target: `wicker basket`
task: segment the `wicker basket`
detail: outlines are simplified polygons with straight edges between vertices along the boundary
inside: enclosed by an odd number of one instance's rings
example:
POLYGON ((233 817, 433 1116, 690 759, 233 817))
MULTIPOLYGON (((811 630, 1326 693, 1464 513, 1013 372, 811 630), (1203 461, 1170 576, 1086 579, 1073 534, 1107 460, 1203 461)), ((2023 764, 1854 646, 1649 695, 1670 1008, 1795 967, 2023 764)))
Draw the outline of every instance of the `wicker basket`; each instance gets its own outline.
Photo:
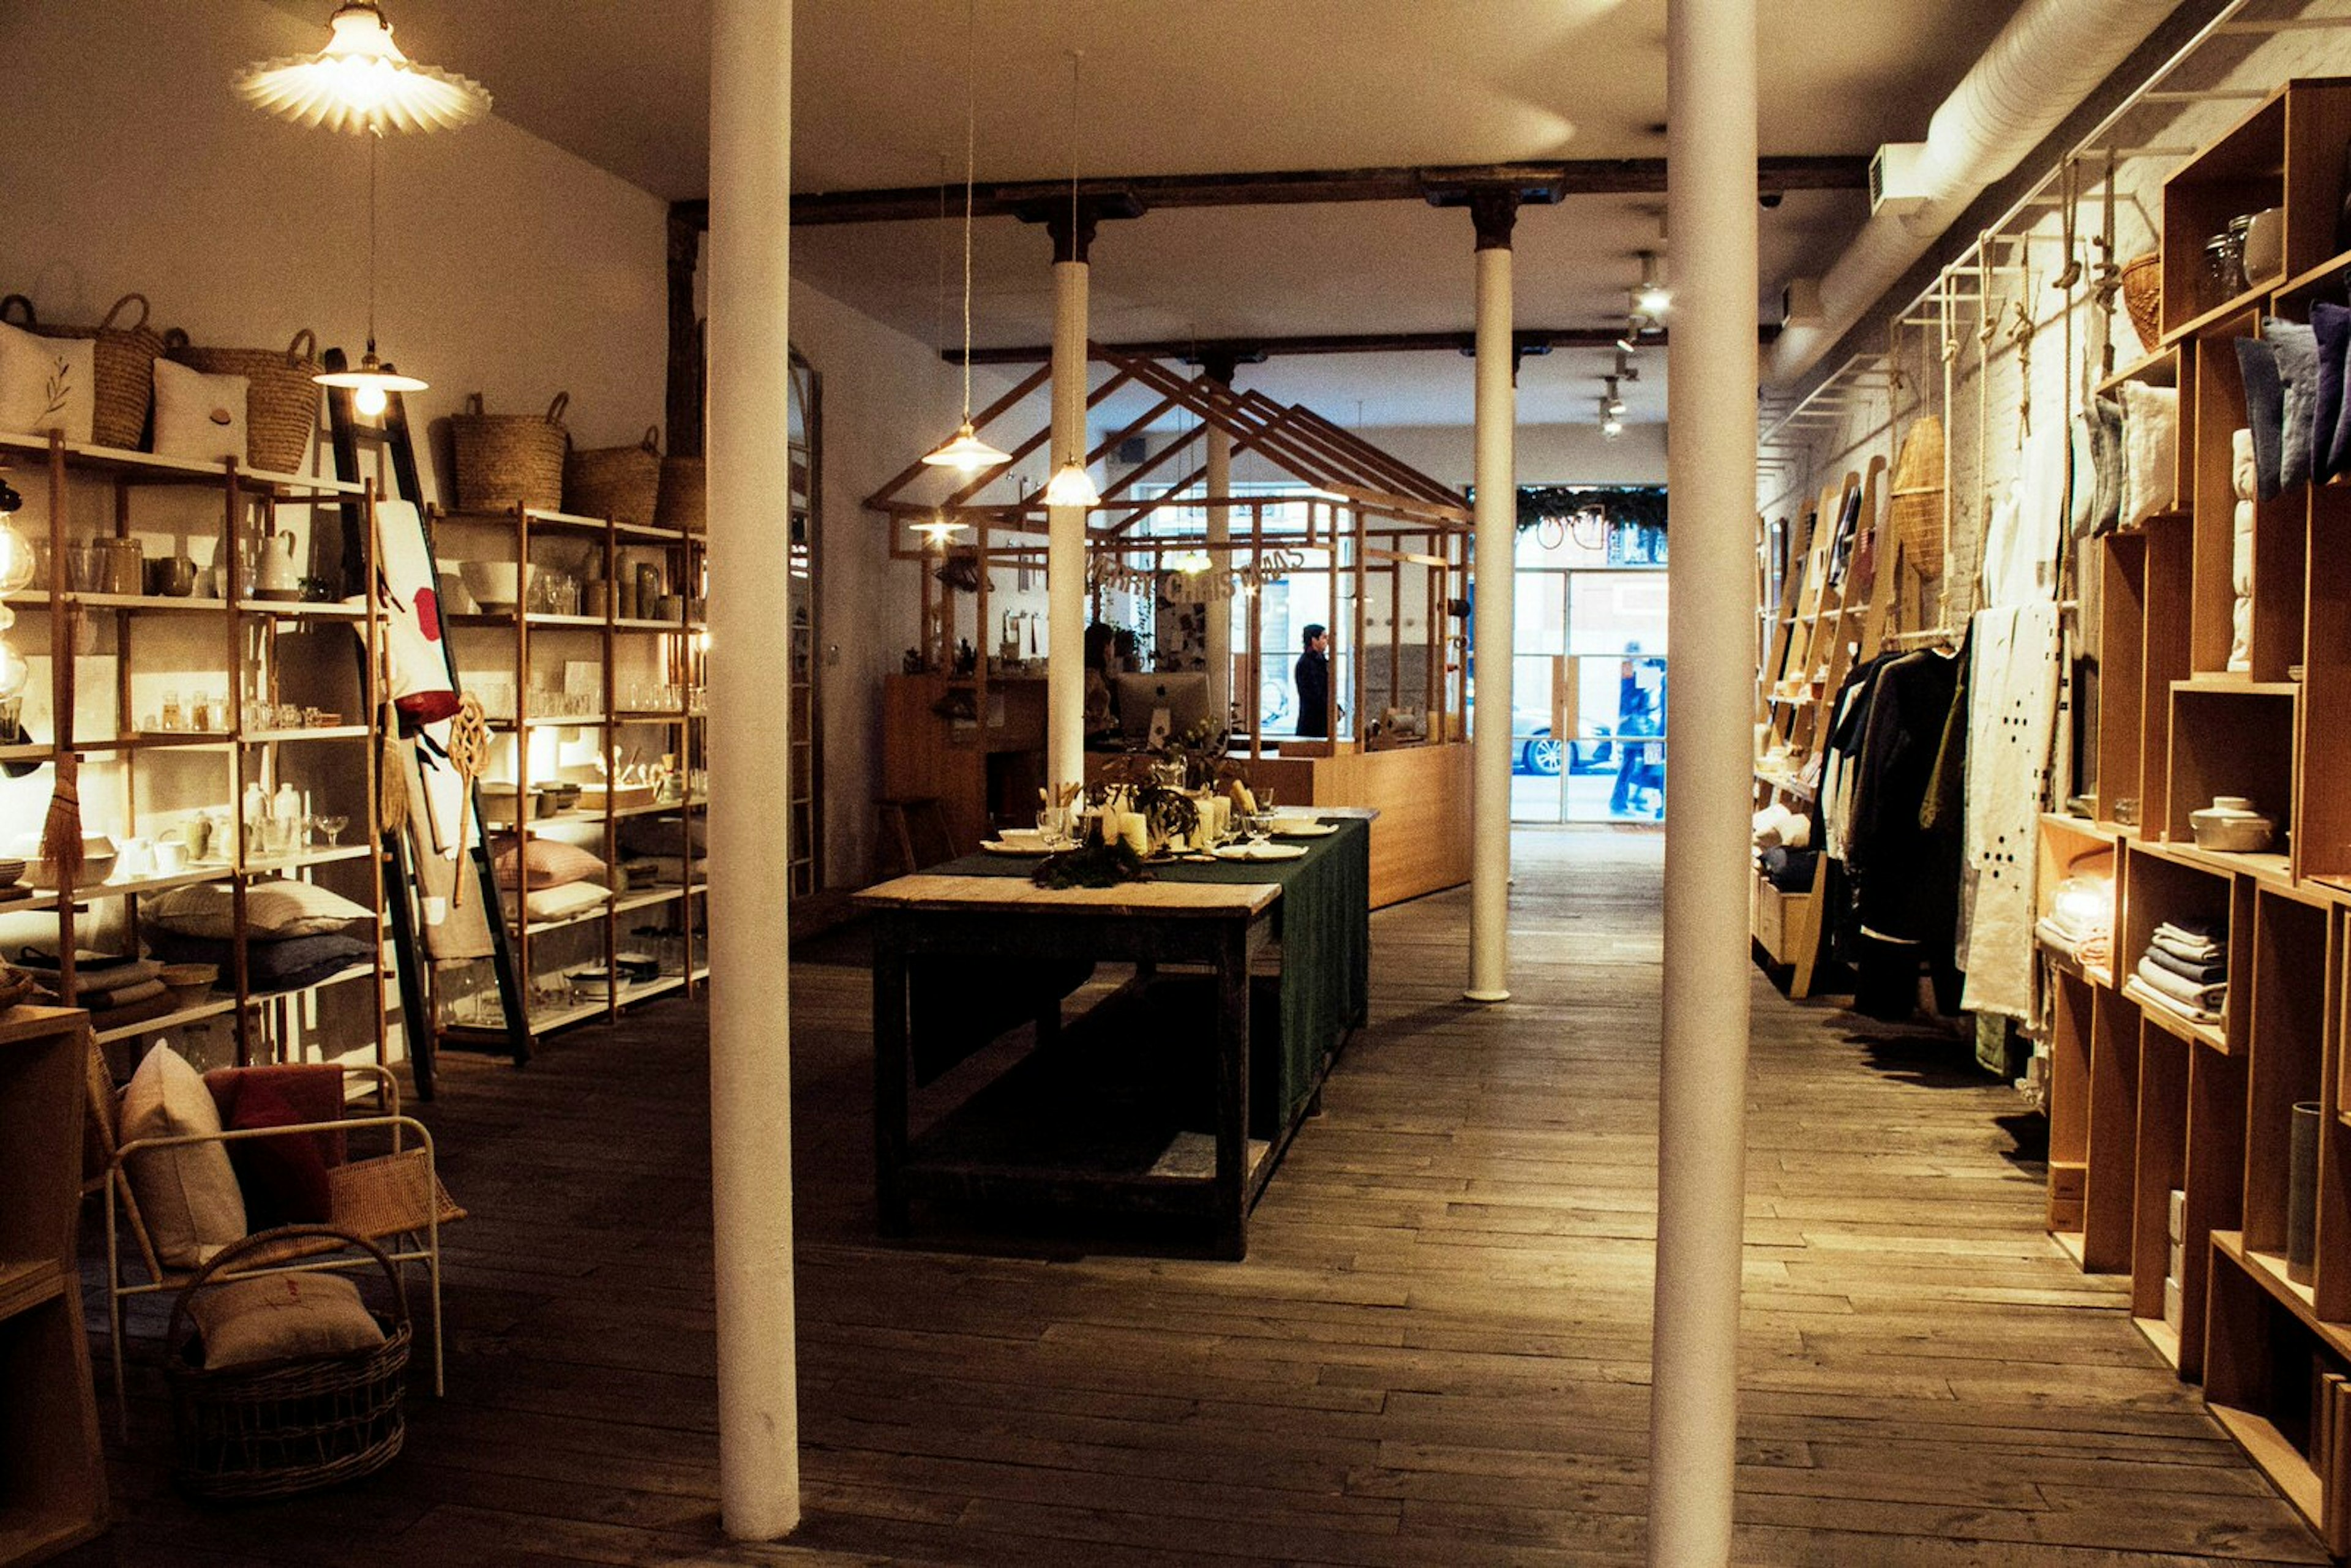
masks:
POLYGON ((1930 414, 1915 420, 1904 438, 1891 482, 1890 521, 1906 561, 1925 579, 1935 580, 1942 576, 1946 503, 1943 471, 1945 439, 1940 421, 1930 414))
POLYGON ((2124 304, 2144 350, 2152 351, 2159 342, 2162 287, 2160 252, 2151 252, 2124 265, 2118 273, 2124 304))
POLYGON ((164 349, 164 337, 148 325, 149 305, 143 294, 131 293, 119 299, 96 328, 41 327, 37 323, 31 300, 20 294, 0 298, 0 320, 20 310, 22 327, 47 337, 95 339, 93 443, 99 445, 136 450, 142 444, 152 392, 152 363, 164 349), (137 319, 120 328, 115 322, 128 306, 137 306, 137 319))
POLYGON ((461 511, 497 511, 518 506, 545 510, 560 510, 563 502, 565 459, 569 438, 560 418, 568 403, 568 392, 557 394, 544 416, 491 415, 484 411, 482 395, 477 392, 468 395, 464 413, 451 417, 457 501, 461 511))
POLYGON ((704 457, 670 455, 662 458, 658 497, 653 522, 659 527, 697 534, 705 530, 706 517, 706 465, 704 457))
POLYGON ((255 1500, 289 1496, 357 1479, 381 1469, 400 1452, 404 1437, 403 1395, 413 1333, 400 1273, 381 1249, 356 1236, 324 1226, 289 1226, 256 1234, 224 1249, 190 1281, 174 1300, 165 1342, 175 1437, 173 1479, 190 1496, 217 1500, 255 1500), (181 1335, 190 1301, 214 1276, 246 1256, 316 1238, 371 1253, 394 1286, 395 1313, 376 1315, 386 1334, 382 1344, 346 1353, 211 1371, 193 1363, 181 1335))
POLYGON ((315 334, 307 327, 297 332, 285 350, 196 348, 189 345, 184 334, 175 329, 165 336, 171 359, 205 374, 238 375, 247 378, 247 464, 253 469, 283 474, 298 473, 318 424, 320 388, 313 379, 319 373, 315 334))
POLYGON ((641 444, 632 446, 571 450, 563 466, 563 510, 577 515, 608 519, 623 524, 645 526, 654 523, 663 464, 657 427, 649 427, 641 444))

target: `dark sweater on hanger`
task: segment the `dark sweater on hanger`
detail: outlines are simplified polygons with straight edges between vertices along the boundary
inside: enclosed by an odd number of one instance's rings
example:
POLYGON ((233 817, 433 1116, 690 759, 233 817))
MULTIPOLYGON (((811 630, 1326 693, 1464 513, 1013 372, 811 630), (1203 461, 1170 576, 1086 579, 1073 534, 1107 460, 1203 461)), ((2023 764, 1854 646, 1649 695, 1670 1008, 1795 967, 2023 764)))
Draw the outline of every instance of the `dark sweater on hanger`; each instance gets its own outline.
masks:
POLYGON ((1921 809, 1934 782, 1938 756, 1959 684, 1959 662, 1944 653, 1923 651, 1894 657, 1880 670, 1870 692, 1853 800, 1851 859, 1858 888, 1857 911, 1862 925, 1880 936, 1949 951, 1955 931, 1960 848, 1957 832, 1923 827, 1921 809))

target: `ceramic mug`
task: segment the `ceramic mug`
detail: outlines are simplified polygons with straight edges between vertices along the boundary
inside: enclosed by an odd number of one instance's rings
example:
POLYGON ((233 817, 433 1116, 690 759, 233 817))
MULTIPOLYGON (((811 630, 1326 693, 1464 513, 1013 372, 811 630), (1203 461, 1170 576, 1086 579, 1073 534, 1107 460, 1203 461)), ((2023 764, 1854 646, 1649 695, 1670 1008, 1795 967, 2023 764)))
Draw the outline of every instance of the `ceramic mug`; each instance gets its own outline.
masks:
POLYGON ((2280 277, 2284 270, 2283 207, 2273 207, 2252 214, 2245 233, 2241 260, 2242 271, 2249 285, 2256 285, 2280 277))
POLYGON ((131 837, 121 841, 118 848, 115 874, 123 879, 136 879, 152 874, 157 864, 152 841, 143 837, 131 837))
POLYGON ((159 837, 152 845, 155 868, 161 874, 174 874, 185 870, 190 861, 190 846, 173 830, 159 837))

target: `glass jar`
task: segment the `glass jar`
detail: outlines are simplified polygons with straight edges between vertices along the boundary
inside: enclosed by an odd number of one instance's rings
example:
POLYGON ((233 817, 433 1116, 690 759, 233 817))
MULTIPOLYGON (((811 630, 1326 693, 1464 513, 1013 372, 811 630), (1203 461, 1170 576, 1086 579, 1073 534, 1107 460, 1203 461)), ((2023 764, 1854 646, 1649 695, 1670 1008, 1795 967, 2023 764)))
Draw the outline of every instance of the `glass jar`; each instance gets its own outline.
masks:
POLYGON ((2231 230, 2210 236, 2204 248, 2204 304, 2207 308, 2217 307, 2235 298, 2245 290, 2241 262, 2243 231, 2231 226, 2231 230))

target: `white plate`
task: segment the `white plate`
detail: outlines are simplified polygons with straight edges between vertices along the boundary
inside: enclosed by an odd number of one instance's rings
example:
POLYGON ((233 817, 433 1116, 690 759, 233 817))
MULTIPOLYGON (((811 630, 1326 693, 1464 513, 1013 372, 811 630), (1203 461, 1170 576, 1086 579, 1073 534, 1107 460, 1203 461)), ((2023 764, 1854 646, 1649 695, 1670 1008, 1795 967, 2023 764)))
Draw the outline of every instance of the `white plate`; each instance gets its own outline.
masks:
POLYGON ((1016 856, 1041 856, 1050 852, 1042 846, 1019 846, 995 840, 982 841, 980 847, 984 852, 996 854, 1016 856))
POLYGON ((1218 859, 1227 861, 1264 862, 1285 861, 1301 858, 1308 852, 1303 846, 1267 843, 1258 844, 1231 844, 1220 846, 1213 852, 1218 859))
POLYGON ((1300 819, 1292 821, 1278 821, 1270 830, 1275 836, 1285 838, 1309 838, 1327 836, 1338 831, 1337 825, 1307 819, 1300 819))

